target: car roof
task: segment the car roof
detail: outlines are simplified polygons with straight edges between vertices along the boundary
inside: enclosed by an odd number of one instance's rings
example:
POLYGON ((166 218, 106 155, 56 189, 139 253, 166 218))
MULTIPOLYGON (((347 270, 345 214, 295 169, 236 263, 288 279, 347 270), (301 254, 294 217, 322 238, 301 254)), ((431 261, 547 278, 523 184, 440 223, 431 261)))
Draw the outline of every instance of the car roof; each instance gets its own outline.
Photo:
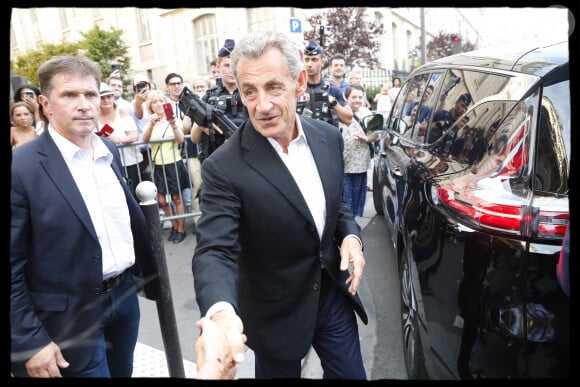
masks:
POLYGON ((569 50, 568 41, 565 41, 549 45, 524 49, 504 50, 503 52, 495 48, 492 50, 479 50, 457 54, 438 59, 426 64, 420 68, 421 71, 432 70, 436 68, 447 67, 475 66, 476 67, 512 71, 539 76, 543 76, 555 69, 567 63, 569 59, 569 50))

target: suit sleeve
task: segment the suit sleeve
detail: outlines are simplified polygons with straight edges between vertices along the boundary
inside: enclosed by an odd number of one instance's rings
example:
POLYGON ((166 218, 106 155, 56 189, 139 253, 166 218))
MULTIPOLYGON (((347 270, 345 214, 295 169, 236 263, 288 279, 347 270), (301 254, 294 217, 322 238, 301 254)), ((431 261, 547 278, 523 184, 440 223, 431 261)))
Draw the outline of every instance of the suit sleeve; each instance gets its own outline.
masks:
POLYGON ((192 268, 197 302, 200 307, 201 315, 205 315, 210 306, 218 302, 223 301, 230 303, 238 313, 237 292, 237 273, 238 265, 237 261, 240 251, 238 236, 241 202, 238 196, 232 189, 232 184, 227 181, 227 176, 211 158, 207 158, 202 165, 202 187, 203 199, 200 204, 203 215, 200 219, 196 232, 197 242, 192 261, 192 268))

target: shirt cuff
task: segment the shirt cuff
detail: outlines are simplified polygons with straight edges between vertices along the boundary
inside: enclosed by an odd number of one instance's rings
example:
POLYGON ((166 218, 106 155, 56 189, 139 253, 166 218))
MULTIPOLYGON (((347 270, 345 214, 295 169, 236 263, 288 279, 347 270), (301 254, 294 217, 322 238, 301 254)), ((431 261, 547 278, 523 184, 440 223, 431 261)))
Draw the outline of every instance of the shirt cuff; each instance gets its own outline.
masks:
POLYGON ((221 301, 212 305, 208 310, 205 315, 206 318, 210 318, 216 313, 221 311, 228 310, 234 313, 235 315, 235 310, 231 304, 225 301, 221 301))
POLYGON ((359 242, 364 252, 364 246, 361 239, 356 235, 354 234, 350 234, 346 236, 343 240, 345 240, 350 237, 352 237, 356 238, 359 242))

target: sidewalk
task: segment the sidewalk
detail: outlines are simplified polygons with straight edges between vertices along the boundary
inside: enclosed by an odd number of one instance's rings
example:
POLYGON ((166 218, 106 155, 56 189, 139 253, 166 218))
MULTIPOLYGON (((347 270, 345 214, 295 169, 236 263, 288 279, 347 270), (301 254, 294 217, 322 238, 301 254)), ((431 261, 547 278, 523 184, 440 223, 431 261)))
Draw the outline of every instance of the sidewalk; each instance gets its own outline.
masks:
MULTIPOLYGON (((195 245, 195 238, 191 233, 192 221, 188 218, 186 228, 187 234, 186 238, 182 243, 176 244, 165 242, 164 246, 172 290, 172 294, 180 340, 186 378, 195 378, 195 368, 193 346, 198 334, 194 325, 199 313, 193 295, 186 290, 193 290, 191 271, 191 259, 195 245)), ((141 323, 138 343, 135 352, 133 378, 159 377, 169 377, 167 361, 163 347, 163 341, 160 333, 159 320, 154 302, 139 297, 141 309, 141 323)), ((322 379, 322 373, 319 359, 315 352, 311 349, 303 361, 302 377, 309 379, 322 379)), ((245 361, 239 365, 236 375, 236 379, 254 379, 254 358, 252 349, 246 348, 245 361)), ((372 198, 372 192, 367 192, 364 215, 355 219, 363 230, 375 214, 372 198)), ((370 342, 372 338, 373 332, 362 332, 365 328, 361 328, 361 341, 370 342)), ((371 368, 373 359, 365 359, 365 366, 371 368)), ((368 184, 372 186, 372 177, 369 170, 368 184)), ((167 238, 168 230, 164 230, 164 238, 167 238)), ((370 375, 370 369, 366 372, 370 375)))

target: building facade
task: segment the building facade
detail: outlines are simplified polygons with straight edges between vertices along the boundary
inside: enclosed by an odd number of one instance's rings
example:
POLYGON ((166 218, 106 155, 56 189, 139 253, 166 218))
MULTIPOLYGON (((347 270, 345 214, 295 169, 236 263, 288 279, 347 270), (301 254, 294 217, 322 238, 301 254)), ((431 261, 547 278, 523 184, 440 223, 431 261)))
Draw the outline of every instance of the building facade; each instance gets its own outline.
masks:
MULTIPOLYGON (((310 9, 275 7, 245 8, 185 8, 173 9, 125 7, 119 8, 47 8, 13 8, 11 18, 10 54, 12 60, 38 47, 42 43, 58 43, 64 41, 76 41, 82 39, 81 34, 96 25, 105 30, 112 27, 123 31, 123 38, 128 47, 134 74, 145 74, 159 86, 163 86, 163 79, 168 72, 181 73, 187 81, 196 77, 210 75, 209 62, 215 55, 225 39, 239 37, 250 31, 269 29, 291 33, 296 36, 297 44, 304 44, 302 32, 313 28, 306 22, 306 18, 325 9, 310 9), (296 32, 296 24, 301 28, 296 32)), ((367 18, 383 23, 385 32, 380 51, 378 55, 382 68, 410 71, 408 53, 420 43, 421 25, 420 8, 367 8, 367 18)), ((437 9, 430 9, 427 13, 426 24, 430 20, 436 20, 437 9)), ((432 33, 427 28, 427 41, 432 33)))

